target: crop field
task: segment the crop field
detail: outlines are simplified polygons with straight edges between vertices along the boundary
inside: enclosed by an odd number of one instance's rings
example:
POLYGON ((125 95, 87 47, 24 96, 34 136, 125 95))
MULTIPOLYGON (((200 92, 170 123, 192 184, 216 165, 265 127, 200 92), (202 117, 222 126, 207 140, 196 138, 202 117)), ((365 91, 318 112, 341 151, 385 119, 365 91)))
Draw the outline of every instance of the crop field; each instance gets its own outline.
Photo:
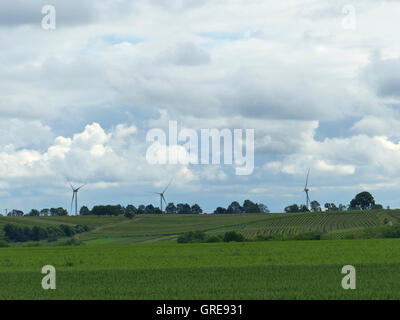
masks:
POLYGON ((315 231, 326 233, 338 233, 338 231, 353 230, 368 227, 377 226, 382 223, 377 212, 354 212, 333 212, 319 213, 297 214, 284 216, 278 215, 269 219, 256 223, 250 224, 243 229, 243 234, 248 238, 253 238, 258 235, 288 234, 291 235, 308 232, 315 231))
POLYGON ((199 243, 185 244, 167 243, 103 246, 12 248, 0 248, 0 299, 400 299, 400 239, 364 239, 358 240, 285 241, 231 243, 199 243), (41 268, 48 263, 56 268, 57 290, 43 290, 41 286, 41 268), (357 273, 357 290, 344 290, 341 286, 342 276, 341 271, 343 265, 354 265, 357 273))
MULTIPOLYGON (((76 236, 87 245, 101 245, 110 244, 117 245, 162 242, 175 242, 178 236, 188 231, 197 230, 202 230, 208 235, 219 235, 229 231, 241 232, 246 238, 253 239, 260 235, 262 236, 278 234, 283 235, 293 235, 306 232, 315 231, 322 232, 332 239, 341 239, 349 232, 356 232, 368 227, 383 225, 385 219, 394 223, 400 223, 400 210, 383 211, 359 211, 283 214, 240 214, 208 215, 138 215, 132 219, 127 219, 122 216, 92 216, 40 217, 0 217, 0 239, 3 234, 3 226, 7 223, 12 223, 24 226, 47 226, 53 224, 65 224, 73 226, 78 224, 87 225, 92 229, 90 231, 76 236)), ((50 245, 42 241, 39 245, 50 245)), ((30 243, 17 245, 32 245, 30 243)))
POLYGON ((38 217, 0 217, 0 228, 9 223, 25 226, 44 226, 64 224, 72 226, 79 224, 90 226, 90 231, 74 235, 84 244, 80 246, 62 246, 64 238, 54 242, 47 241, 10 243, 11 247, 0 248, 0 299, 400 299, 400 239, 369 239, 343 240, 346 234, 360 232, 367 227, 381 226, 389 221, 397 225, 400 221, 400 210, 381 210, 377 211, 367 211, 277 214, 185 215, 138 215, 131 219, 120 216, 38 217), (274 241, 202 243, 176 244, 177 237, 186 231, 201 230, 208 235, 219 235, 229 231, 240 232, 249 240, 261 235, 292 235, 312 231, 322 232, 331 240, 308 241, 274 241), (357 270, 357 290, 344 290, 341 286, 341 267, 352 264, 357 270), (41 286, 41 268, 45 265, 54 265, 57 273, 57 290, 43 290, 41 286))

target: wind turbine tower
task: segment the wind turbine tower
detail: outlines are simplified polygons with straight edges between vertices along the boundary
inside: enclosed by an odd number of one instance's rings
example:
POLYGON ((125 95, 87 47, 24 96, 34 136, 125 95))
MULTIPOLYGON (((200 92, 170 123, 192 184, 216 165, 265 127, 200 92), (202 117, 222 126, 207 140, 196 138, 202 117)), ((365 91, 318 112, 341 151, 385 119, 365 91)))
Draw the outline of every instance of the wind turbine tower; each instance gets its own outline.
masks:
POLYGON ((70 212, 72 213, 72 208, 74 200, 75 200, 75 215, 78 215, 78 206, 77 202, 78 192, 80 189, 86 185, 86 183, 77 188, 74 188, 72 184, 69 181, 72 190, 73 192, 71 204, 71 208, 70 212))
POLYGON ((164 194, 166 192, 172 181, 173 180, 171 180, 164 190, 161 192, 153 192, 156 194, 160 195, 160 207, 162 213, 163 211, 163 200, 166 205, 167 205, 167 203, 165 199, 164 194))
POLYGON ((309 195, 308 193, 310 189, 308 187, 308 181, 310 170, 310 169, 309 167, 306 179, 306 183, 304 189, 305 194, 306 192, 306 206, 309 211, 309 206, 310 200, 309 195))

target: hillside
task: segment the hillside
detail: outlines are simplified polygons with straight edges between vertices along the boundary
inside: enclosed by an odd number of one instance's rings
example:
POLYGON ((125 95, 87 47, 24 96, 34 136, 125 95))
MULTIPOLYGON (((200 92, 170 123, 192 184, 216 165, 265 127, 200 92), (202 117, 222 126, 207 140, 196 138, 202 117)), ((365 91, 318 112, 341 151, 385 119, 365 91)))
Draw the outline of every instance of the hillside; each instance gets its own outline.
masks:
MULTIPOLYGON (((400 210, 382 210, 378 211, 356 211, 284 214, 247 214, 213 215, 137 215, 131 221, 122 216, 92 216, 40 217, 0 217, 0 237, 3 237, 3 226, 7 223, 13 223, 23 226, 46 226, 54 224, 64 224, 71 225, 84 224, 90 227, 91 231, 75 236, 89 245, 146 243, 175 241, 178 236, 186 231, 197 230, 205 231, 209 235, 216 235, 233 230, 241 233, 248 238, 254 238, 258 235, 271 235, 275 234, 290 235, 313 231, 323 232, 334 239, 344 237, 347 232, 356 232, 366 227, 377 226, 389 221, 396 223, 400 222, 400 210)), ((46 245, 46 241, 41 242, 46 245)))

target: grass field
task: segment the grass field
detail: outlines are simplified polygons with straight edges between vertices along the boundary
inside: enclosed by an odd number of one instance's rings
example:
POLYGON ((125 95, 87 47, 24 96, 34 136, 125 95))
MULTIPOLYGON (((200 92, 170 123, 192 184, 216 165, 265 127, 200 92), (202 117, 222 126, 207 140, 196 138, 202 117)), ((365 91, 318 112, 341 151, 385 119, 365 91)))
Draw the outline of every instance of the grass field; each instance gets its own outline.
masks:
POLYGON ((400 239, 365 239, 360 240, 293 241, 199 244, 161 244, 114 246, 50 247, 24 248, 0 248, 0 299, 400 299, 400 239), (41 288, 41 268, 47 264, 55 266, 57 271, 57 289, 46 291, 41 288), (355 266, 357 273, 357 290, 344 290, 341 286, 342 275, 341 268, 347 264, 355 266))
POLYGON ((85 244, 81 246, 59 246, 63 239, 50 243, 45 240, 38 242, 12 243, 13 247, 0 248, 0 299, 400 299, 400 239, 370 239, 342 240, 346 234, 360 232, 367 227, 380 226, 389 221, 397 225, 400 221, 400 211, 396 210, 371 211, 286 214, 196 215, 141 215, 130 220, 123 217, 24 217, 18 218, 0 217, 0 230, 7 222, 25 226, 63 224, 73 225, 82 224, 90 225, 91 231, 75 235, 85 244), (215 235, 234 230, 252 239, 258 235, 282 234, 290 235, 313 231, 321 232, 332 240, 306 241, 269 241, 234 243, 202 243, 176 244, 176 237, 190 230, 203 230, 208 235, 215 235), (341 267, 349 264, 355 266, 357 273, 357 290, 344 290, 341 286, 341 267), (41 268, 45 265, 53 265, 57 271, 57 289, 46 291, 41 288, 41 268))

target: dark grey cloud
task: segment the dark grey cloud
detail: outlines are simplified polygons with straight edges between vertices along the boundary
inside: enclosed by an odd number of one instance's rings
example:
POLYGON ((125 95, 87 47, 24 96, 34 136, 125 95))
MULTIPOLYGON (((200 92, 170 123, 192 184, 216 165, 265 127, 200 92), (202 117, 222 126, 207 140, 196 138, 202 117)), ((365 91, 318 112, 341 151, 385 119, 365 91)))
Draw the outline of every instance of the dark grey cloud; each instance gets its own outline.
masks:
POLYGON ((34 0, 30 1, 18 0, 2 0, 0 3, 0 25, 11 27, 21 25, 35 25, 40 26, 43 17, 42 10, 43 6, 48 5, 52 5, 56 8, 57 26, 66 25, 87 24, 93 22, 98 15, 98 11, 92 0, 71 0, 67 1, 57 0, 34 0))
POLYGON ((400 58, 390 59, 382 59, 379 55, 375 55, 361 73, 361 77, 367 84, 373 88, 377 94, 383 97, 389 97, 400 98, 400 58))

